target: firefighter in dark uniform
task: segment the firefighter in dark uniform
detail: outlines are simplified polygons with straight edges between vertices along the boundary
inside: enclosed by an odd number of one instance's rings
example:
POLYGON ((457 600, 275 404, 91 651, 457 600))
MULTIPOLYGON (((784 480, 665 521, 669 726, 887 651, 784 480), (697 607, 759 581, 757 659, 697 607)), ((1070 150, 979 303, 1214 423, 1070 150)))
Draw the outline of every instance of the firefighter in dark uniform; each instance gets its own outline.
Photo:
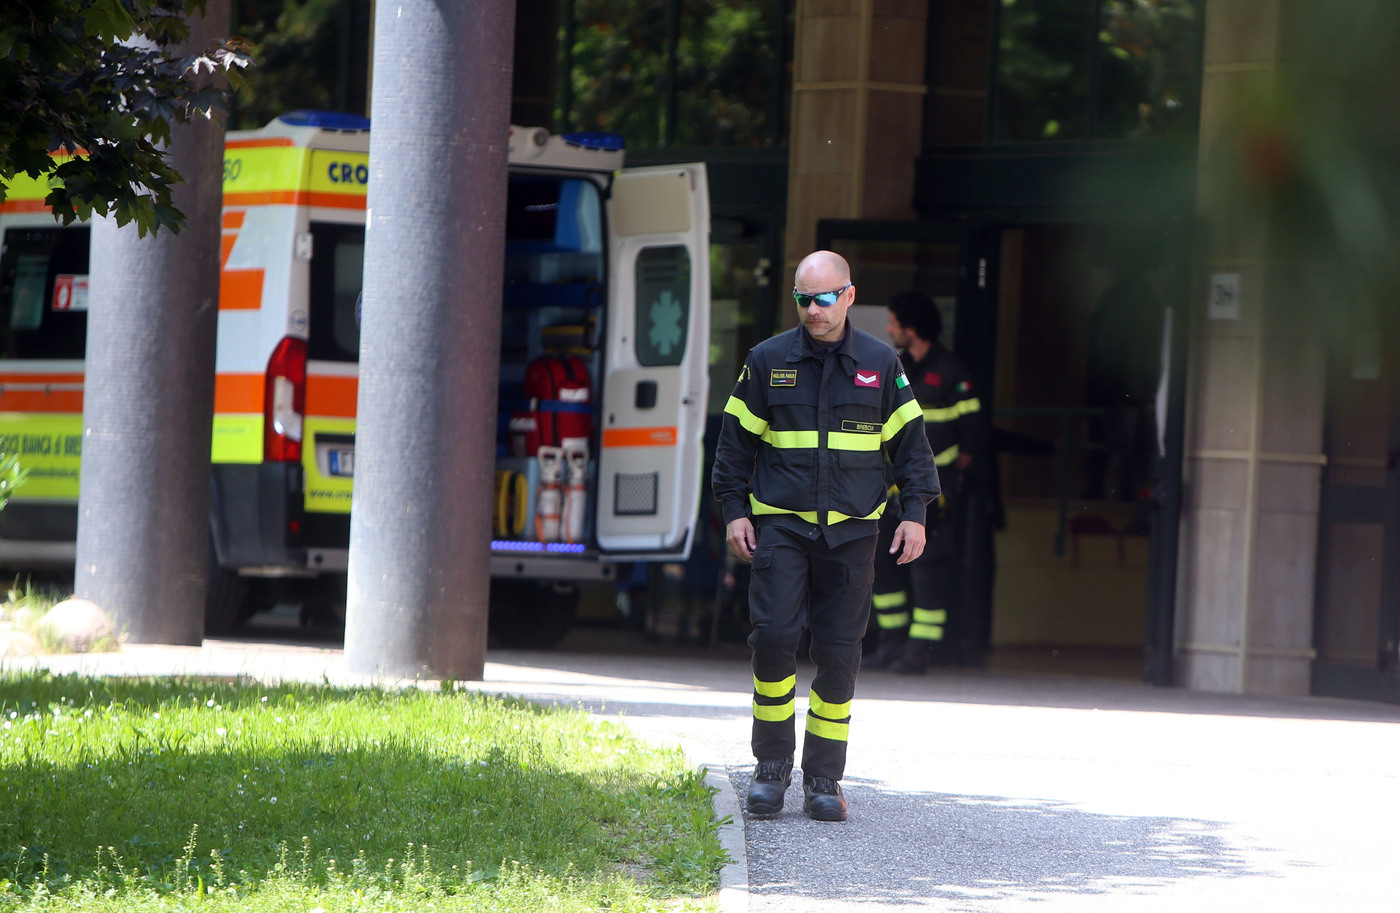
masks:
MULTIPOLYGON (((967 475, 976 461, 988 458, 982 442, 981 407, 968 370, 956 356, 939 342, 943 321, 936 303, 923 292, 909 290, 896 295, 891 301, 887 332, 900 352, 903 367, 922 410, 925 429, 943 485, 937 504, 930 507, 928 547, 918 560, 904 567, 889 560, 881 550, 877 555, 873 607, 879 638, 875 651, 865 663, 865 668, 889 668, 901 674, 923 674, 931 660, 953 664, 963 659, 961 642, 967 635, 953 601, 960 567, 958 526, 967 475)), ((894 529, 882 522, 882 541, 893 537, 894 529)))
POLYGON ((868 616, 879 518, 889 510, 898 513, 891 549, 900 565, 915 560, 923 550, 925 508, 938 494, 937 477, 918 402, 913 398, 896 353, 886 342, 850 326, 845 315, 856 297, 846 261, 832 252, 819 251, 806 257, 796 270, 794 293, 802 325, 762 342, 750 351, 725 411, 712 474, 712 488, 723 509, 730 551, 753 566, 749 591, 753 680, 752 748, 758 763, 745 805, 756 818, 778 815, 791 776, 795 751, 796 654, 804 627, 811 631, 810 655, 816 667, 808 702, 802 760, 805 814, 816 820, 838 821, 846 819, 846 802, 839 784, 845 768, 850 710, 868 616), (886 461, 900 487, 898 499, 887 504, 886 461))

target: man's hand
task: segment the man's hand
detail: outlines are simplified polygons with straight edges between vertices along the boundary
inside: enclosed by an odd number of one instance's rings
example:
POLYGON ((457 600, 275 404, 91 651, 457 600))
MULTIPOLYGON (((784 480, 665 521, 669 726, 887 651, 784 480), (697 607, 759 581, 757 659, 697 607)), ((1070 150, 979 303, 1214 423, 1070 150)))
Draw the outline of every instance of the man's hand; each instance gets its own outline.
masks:
MULTIPOLYGON (((727 525, 727 541, 730 552, 737 557, 747 562, 752 562, 753 551, 756 546, 756 535, 751 520, 747 517, 739 517, 727 525)), ((922 537, 922 527, 919 533, 922 537)))
MULTIPOLYGON (((902 545, 903 551, 897 561, 898 565, 908 564, 919 557, 924 550, 926 542, 926 533, 923 525, 913 521, 901 521, 894 534, 890 551, 892 555, 900 552, 902 545)), ((733 535, 731 531, 730 541, 733 548, 733 535)))

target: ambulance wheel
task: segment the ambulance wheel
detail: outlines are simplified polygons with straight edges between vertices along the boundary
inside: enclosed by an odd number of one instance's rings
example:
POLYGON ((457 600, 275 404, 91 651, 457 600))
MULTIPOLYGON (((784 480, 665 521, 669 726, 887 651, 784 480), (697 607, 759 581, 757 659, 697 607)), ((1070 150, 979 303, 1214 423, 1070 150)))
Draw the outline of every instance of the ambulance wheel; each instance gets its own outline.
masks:
POLYGON ((578 610, 580 595, 578 587, 558 587, 553 584, 527 580, 510 580, 494 579, 491 584, 489 636, 502 647, 514 649, 542 649, 554 647, 563 639, 572 625, 578 610))
POLYGON ((210 570, 206 595, 205 614, 205 636, 218 636, 226 634, 238 628, 253 614, 248 583, 234 571, 213 565, 210 570))

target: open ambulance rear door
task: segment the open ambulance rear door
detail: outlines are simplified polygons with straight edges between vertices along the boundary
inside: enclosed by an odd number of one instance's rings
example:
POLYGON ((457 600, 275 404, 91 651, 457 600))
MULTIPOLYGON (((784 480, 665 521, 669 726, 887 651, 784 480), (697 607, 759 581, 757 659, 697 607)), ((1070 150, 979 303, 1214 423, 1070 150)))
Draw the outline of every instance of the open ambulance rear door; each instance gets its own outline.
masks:
POLYGON ((605 560, 683 559, 688 556, 697 520, 703 465, 703 436, 708 388, 708 355, 710 331, 709 215, 706 173, 703 163, 624 169, 614 179, 607 207, 610 247, 604 383, 598 420, 601 424, 597 487, 596 538, 605 560))

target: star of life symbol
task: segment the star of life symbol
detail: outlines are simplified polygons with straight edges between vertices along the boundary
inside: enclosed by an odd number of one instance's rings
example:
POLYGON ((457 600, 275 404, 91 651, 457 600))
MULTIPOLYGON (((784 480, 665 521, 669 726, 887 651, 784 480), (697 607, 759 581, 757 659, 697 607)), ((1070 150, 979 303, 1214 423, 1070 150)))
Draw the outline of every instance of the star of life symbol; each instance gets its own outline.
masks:
POLYGON ((662 291, 650 308, 650 320, 649 341, 662 356, 669 356, 674 348, 680 343, 682 336, 681 320, 682 314, 682 307, 670 291, 662 291))

